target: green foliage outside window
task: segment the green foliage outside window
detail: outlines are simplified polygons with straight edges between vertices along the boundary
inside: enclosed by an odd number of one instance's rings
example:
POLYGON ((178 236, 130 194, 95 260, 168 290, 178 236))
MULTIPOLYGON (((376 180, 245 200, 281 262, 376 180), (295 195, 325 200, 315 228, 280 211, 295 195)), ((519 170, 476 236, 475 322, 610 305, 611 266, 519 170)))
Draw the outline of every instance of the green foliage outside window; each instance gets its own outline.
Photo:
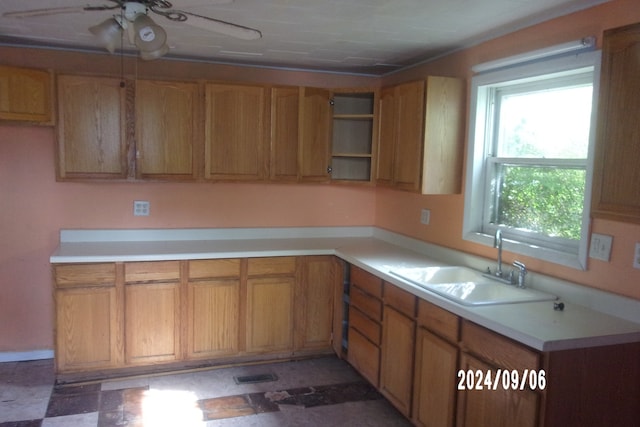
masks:
POLYGON ((576 240, 580 240, 586 174, 584 170, 574 169, 562 169, 546 167, 504 166, 500 186, 496 214, 496 224, 554 236, 576 240))

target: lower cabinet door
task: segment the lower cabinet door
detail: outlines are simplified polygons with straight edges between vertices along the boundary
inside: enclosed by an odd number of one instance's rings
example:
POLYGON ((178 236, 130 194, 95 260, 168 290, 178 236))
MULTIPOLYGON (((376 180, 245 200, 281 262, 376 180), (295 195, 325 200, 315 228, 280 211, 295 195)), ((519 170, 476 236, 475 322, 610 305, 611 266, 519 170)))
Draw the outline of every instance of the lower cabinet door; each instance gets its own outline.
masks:
POLYGON ((370 341, 363 335, 353 328, 349 328, 348 333, 348 348, 347 359, 352 366, 375 387, 379 387, 380 355, 380 351, 379 347, 370 341))
POLYGON ((267 278, 251 278, 247 280, 247 313, 246 336, 246 352, 270 352, 289 351, 293 349, 293 304, 295 277, 269 277, 267 278))
POLYGON ((233 355, 239 352, 239 320, 240 284, 239 280, 208 280, 188 284, 188 357, 192 359, 201 358, 210 358, 233 355))
POLYGON ((432 427, 453 427, 456 398, 458 350, 457 346, 448 342, 420 327, 417 332, 414 386, 413 414, 412 419, 416 425, 432 427))
POLYGON ((56 304, 56 363, 58 372, 78 371, 112 367, 117 365, 119 357, 118 349, 123 347, 117 343, 118 332, 116 302, 116 287, 90 287, 59 290, 55 292, 56 304))
POLYGON ((152 284, 133 284, 125 286, 125 339, 126 347, 125 356, 127 364, 140 364, 180 360, 181 356, 180 351, 180 295, 179 283, 154 283, 152 284))
POLYGON ((380 392, 389 399, 392 404, 406 416, 410 417, 413 377, 413 370, 415 339, 415 321, 389 306, 385 306, 383 313, 383 325, 381 353, 380 392))
MULTIPOLYGON (((533 427, 538 426, 539 394, 528 389, 522 390, 511 390, 500 386, 493 390, 468 390, 460 391, 458 399, 457 427, 479 427, 483 426, 502 427, 510 427, 514 426, 525 427, 533 427)), ((491 372, 494 378, 496 374, 495 369, 472 356, 462 353, 460 368, 464 372, 491 372)), ((465 384, 466 388, 471 384, 465 384)))

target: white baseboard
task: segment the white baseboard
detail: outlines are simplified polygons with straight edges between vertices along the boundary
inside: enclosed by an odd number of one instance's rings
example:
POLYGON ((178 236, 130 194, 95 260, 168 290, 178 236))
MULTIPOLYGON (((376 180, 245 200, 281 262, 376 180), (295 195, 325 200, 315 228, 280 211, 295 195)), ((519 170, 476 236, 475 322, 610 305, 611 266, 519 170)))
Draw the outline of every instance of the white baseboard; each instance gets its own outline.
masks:
POLYGON ((54 358, 54 350, 34 350, 36 351, 18 352, 0 352, 0 363, 5 362, 28 361, 47 359, 51 359, 54 358))

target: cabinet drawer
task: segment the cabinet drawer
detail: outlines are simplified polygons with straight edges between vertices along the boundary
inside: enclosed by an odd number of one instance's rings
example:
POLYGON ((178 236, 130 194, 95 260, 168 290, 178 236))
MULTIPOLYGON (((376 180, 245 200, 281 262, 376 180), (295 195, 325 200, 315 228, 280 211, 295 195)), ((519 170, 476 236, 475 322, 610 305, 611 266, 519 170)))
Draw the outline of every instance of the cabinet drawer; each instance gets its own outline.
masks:
POLYGON ((214 260, 197 260, 189 261, 189 279, 219 278, 224 277, 239 277, 240 273, 240 259, 216 259, 214 260))
POLYGON ((539 368, 540 357, 538 353, 520 344, 480 326, 468 321, 462 320, 462 348, 474 354, 480 358, 501 368, 506 369, 531 370, 539 368))
POLYGON ((459 317, 454 314, 443 309, 431 303, 421 299, 418 300, 418 324, 428 329, 453 343, 457 343, 459 337, 460 323, 459 317))
POLYGON ((350 293, 350 304, 357 308, 362 312, 372 319, 380 322, 382 319, 382 302, 378 299, 364 292, 356 287, 352 287, 350 293))
POLYGON ((115 285, 115 263, 102 263, 98 264, 76 264, 54 265, 55 282, 57 287, 62 288, 66 287, 83 286, 115 285))
POLYGON ((269 257, 267 258, 250 258, 248 261, 248 275, 251 276, 274 275, 287 275, 294 274, 296 270, 296 257, 269 257))
POLYGON ((379 384, 380 358, 380 351, 379 347, 373 344, 355 329, 349 327, 349 334, 348 338, 349 346, 347 355, 347 359, 351 365, 373 385, 378 388, 379 384))
POLYGON ((382 280, 379 278, 369 273, 364 270, 354 266, 351 266, 351 276, 350 280, 351 284, 356 286, 368 293, 379 298, 382 298, 382 280))
POLYGON ((410 293, 392 284, 385 282, 384 285, 384 300, 385 304, 389 305, 406 315, 414 319, 416 315, 416 305, 417 297, 410 293))
POLYGON ((381 339, 381 324, 369 318, 352 305, 349 310, 349 325, 357 330, 370 340, 377 345, 380 345, 381 339))
POLYGON ((136 282, 167 281, 177 281, 180 277, 180 261, 162 261, 160 262, 143 262, 125 263, 125 282, 129 283, 136 282))

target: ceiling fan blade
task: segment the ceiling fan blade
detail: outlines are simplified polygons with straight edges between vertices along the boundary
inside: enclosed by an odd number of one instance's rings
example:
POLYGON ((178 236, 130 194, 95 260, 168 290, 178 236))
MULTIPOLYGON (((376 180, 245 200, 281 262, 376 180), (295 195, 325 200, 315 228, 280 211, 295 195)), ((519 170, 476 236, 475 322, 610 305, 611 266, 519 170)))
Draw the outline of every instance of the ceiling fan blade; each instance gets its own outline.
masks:
POLYGON ((256 40, 262 38, 262 33, 255 29, 235 24, 220 20, 199 15, 183 11, 179 11, 179 12, 189 16, 185 23, 195 27, 214 32, 245 40, 256 40))
POLYGON ((87 11, 110 10, 119 7, 119 5, 114 6, 79 6, 51 8, 35 9, 23 11, 7 12, 3 13, 2 17, 21 18, 25 18, 41 16, 46 16, 60 14, 83 13, 81 12, 87 11))

